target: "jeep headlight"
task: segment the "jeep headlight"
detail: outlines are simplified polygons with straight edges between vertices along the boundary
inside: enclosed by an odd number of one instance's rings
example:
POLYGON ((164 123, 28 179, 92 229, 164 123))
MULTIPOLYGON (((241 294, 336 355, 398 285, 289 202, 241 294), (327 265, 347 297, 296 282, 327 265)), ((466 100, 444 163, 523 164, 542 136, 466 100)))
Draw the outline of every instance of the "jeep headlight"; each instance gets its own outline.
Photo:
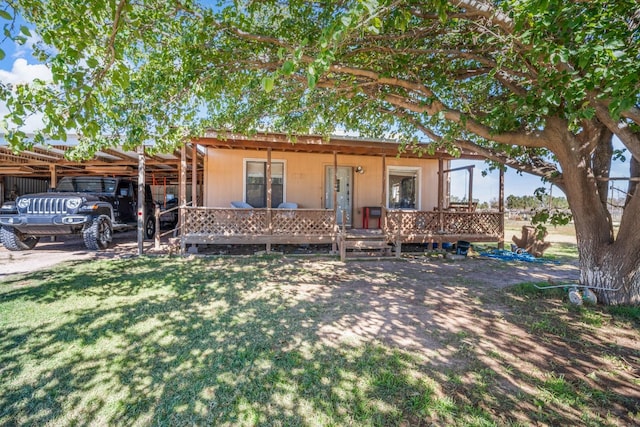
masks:
POLYGON ((18 207, 18 208, 25 209, 29 207, 30 201, 28 198, 19 198, 16 203, 18 207))
POLYGON ((82 201, 80 198, 71 198, 67 200, 67 204, 66 205, 68 209, 74 210, 76 209, 81 205, 82 201))

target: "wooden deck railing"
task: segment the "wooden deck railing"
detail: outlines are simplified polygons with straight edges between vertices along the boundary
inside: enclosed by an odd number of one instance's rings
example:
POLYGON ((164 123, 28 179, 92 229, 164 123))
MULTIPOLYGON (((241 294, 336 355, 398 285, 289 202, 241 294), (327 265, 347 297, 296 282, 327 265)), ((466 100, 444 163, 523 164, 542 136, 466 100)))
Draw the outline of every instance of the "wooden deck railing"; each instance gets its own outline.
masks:
MULTIPOLYGON (((324 209, 248 209, 228 208, 182 207, 184 221, 181 227, 181 246, 183 253, 187 244, 266 244, 268 250, 271 244, 299 244, 322 243, 335 245, 338 241, 339 233, 334 210, 324 209)), ((503 241, 503 214, 493 212, 471 212, 388 210, 384 209, 383 214, 383 231, 387 241, 397 244, 408 243, 442 242, 459 240, 476 241, 503 241)))
POLYGON ((471 241, 494 241, 501 240, 504 234, 503 225, 503 214, 496 212, 464 212, 432 211, 386 210, 384 230, 388 237, 392 241, 399 239, 403 242, 413 242, 446 241, 448 236, 471 241))
POLYGON ((332 244, 336 242, 337 230, 334 211, 325 209, 248 209, 228 208, 186 207, 184 211, 184 223, 181 230, 181 239, 183 250, 186 244, 289 244, 324 243, 332 244))

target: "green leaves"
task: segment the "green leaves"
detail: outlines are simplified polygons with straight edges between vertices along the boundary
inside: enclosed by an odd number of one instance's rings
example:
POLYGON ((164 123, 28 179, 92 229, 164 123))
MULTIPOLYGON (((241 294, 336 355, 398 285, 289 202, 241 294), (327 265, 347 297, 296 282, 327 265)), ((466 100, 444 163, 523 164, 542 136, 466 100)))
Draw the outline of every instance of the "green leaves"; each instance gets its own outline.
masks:
POLYGON ((286 76, 288 76, 292 74, 295 68, 295 64, 293 63, 294 62, 289 60, 284 62, 281 68, 282 74, 286 76))
MULTIPOLYGON (((629 18, 639 7, 629 0, 581 2, 506 1, 485 3, 514 24, 507 31, 496 19, 482 18, 446 0, 414 1, 351 0, 344 2, 314 2, 294 1, 234 2, 223 9, 206 9, 194 4, 183 7, 172 1, 147 0, 128 2, 118 18, 117 32, 112 33, 119 2, 91 2, 72 5, 62 0, 18 0, 21 15, 34 24, 44 43, 41 56, 53 73, 53 84, 29 95, 24 92, 13 94, 13 116, 18 120, 40 110, 45 114, 47 132, 59 134, 66 125, 80 132, 116 134, 165 141, 174 126, 196 132, 205 127, 234 125, 239 129, 278 129, 287 132, 322 129, 329 133, 339 128, 379 137, 392 130, 412 137, 424 128, 434 132, 445 146, 461 138, 492 147, 491 138, 506 132, 530 132, 543 129, 549 117, 568 121, 577 132, 582 120, 594 120, 595 110, 589 98, 604 99, 615 117, 637 104, 639 83, 638 38, 630 30, 629 18), (474 133, 481 126, 486 132, 474 133)), ((6 26, 12 38, 29 37, 30 31, 6 26)), ((0 18, 12 23, 12 14, 4 12, 0 18)))
POLYGON ((272 91, 274 86, 274 80, 275 80, 273 76, 266 76, 262 78, 261 82, 263 90, 268 93, 272 91))

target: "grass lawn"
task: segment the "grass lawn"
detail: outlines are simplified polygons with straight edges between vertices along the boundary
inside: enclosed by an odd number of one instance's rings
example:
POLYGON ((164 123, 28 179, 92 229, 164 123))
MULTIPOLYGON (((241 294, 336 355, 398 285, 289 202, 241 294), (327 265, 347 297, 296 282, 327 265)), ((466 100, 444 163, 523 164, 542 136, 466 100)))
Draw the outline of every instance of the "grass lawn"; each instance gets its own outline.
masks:
MULTIPOLYGON (((139 258, 85 262, 22 276, 11 276, 0 283, 0 425, 412 425, 629 425, 640 422, 639 375, 640 310, 636 308, 570 307, 562 291, 539 291, 529 284, 502 288, 485 285, 455 266, 439 261, 453 273, 442 276, 437 264, 386 261, 391 269, 377 263, 261 257, 186 258, 139 258)), ((482 263, 470 259, 470 267, 482 263)))

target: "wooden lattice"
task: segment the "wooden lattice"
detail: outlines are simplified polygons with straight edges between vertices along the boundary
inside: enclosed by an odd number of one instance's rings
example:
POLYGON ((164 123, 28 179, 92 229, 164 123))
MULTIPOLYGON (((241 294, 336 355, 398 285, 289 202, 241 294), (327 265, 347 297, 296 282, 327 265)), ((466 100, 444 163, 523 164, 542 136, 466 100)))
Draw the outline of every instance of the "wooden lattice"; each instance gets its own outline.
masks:
POLYGON ((185 208, 185 223, 183 227, 184 234, 196 234, 226 236, 258 235, 268 233, 267 210, 251 209, 200 208, 185 208))
MULTIPOLYGON (((225 242, 238 243, 271 242, 296 244, 324 241, 335 241, 337 230, 334 210, 316 209, 249 209, 188 207, 184 209, 183 237, 191 243, 220 243, 225 242)), ((384 231, 388 241, 416 241, 443 240, 450 236, 454 238, 472 237, 477 240, 486 237, 489 241, 502 236, 501 213, 483 213, 385 210, 384 231)))
POLYGON ((497 213, 485 213, 445 212, 443 215, 443 224, 442 229, 444 233, 450 234, 499 236, 501 233, 501 214, 497 213))
POLYGON ((432 235, 444 236, 449 235, 459 236, 463 235, 486 236, 492 238, 501 236, 501 213, 456 212, 412 211, 387 210, 385 233, 391 236, 409 236, 432 235))
POLYGON ((335 214, 333 210, 321 209, 317 210, 309 209, 252 209, 188 207, 184 208, 185 216, 185 222, 182 230, 184 235, 197 235, 206 236, 208 240, 213 241, 216 237, 232 237, 279 236, 281 241, 288 236, 292 237, 292 242, 298 242, 307 237, 327 236, 332 238, 336 233, 335 214))
POLYGON ((272 234, 277 235, 309 236, 328 235, 335 233, 335 216, 334 211, 330 210, 294 209, 278 209, 272 211, 272 234))

